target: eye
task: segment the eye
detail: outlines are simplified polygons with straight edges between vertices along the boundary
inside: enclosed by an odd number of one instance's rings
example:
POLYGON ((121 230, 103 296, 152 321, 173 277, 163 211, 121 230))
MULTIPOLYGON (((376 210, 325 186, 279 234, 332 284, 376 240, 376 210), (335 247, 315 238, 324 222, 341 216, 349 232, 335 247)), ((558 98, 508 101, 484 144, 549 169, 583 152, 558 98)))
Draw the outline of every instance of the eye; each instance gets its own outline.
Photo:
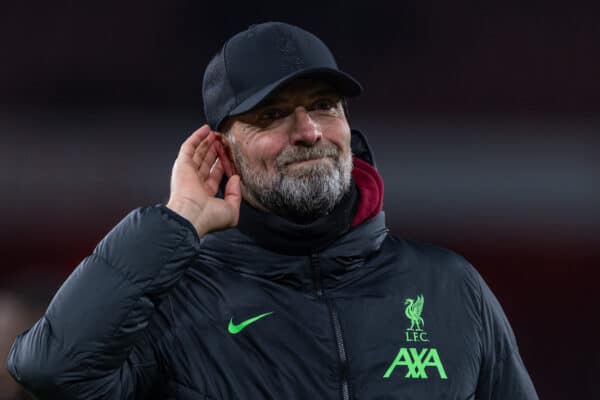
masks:
POLYGON ((317 101, 313 103, 312 109, 319 111, 333 111, 337 110, 337 106, 339 101, 338 99, 330 98, 322 98, 317 100, 317 101))
POLYGON ((285 112, 281 109, 277 108, 269 108, 260 113, 259 118, 258 117, 259 122, 270 122, 284 117, 285 116, 285 112))

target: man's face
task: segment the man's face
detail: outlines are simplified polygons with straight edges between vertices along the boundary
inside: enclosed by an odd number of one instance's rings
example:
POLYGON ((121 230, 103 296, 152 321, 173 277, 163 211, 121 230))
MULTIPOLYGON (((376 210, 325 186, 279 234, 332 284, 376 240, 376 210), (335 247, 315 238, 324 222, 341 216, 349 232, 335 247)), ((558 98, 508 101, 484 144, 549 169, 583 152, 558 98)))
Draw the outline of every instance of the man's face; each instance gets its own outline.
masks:
POLYGON ((241 178, 243 197, 254 206, 296 221, 305 222, 329 213, 349 189, 352 166, 352 157, 350 145, 350 129, 343 110, 341 98, 330 84, 310 79, 298 79, 273 94, 257 107, 249 112, 234 117, 226 142, 230 147, 235 167, 241 178))

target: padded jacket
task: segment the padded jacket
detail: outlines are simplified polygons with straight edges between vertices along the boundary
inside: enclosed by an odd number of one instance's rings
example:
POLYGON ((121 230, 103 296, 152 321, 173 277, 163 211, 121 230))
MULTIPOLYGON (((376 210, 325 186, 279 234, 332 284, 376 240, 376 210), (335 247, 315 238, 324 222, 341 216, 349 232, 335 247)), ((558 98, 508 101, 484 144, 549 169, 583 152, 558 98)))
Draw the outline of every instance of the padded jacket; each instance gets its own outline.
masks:
POLYGON ((535 390, 520 357, 514 335, 500 305, 475 269, 459 255, 435 246, 398 239, 388 232, 383 211, 358 225, 321 250, 291 255, 259 244, 252 237, 235 228, 198 237, 191 223, 162 205, 136 209, 115 226, 60 287, 44 315, 35 325, 17 338, 8 357, 7 369, 35 398, 68 400, 131 399, 223 400, 228 399, 358 399, 538 399, 535 390))

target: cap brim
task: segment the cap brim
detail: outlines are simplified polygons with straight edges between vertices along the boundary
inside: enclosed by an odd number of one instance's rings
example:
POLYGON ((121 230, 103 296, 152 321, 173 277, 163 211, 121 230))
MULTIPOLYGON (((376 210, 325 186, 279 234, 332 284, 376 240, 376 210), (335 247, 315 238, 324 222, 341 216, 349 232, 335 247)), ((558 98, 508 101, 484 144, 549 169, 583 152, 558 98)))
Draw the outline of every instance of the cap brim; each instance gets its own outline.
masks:
POLYGON ((313 68, 294 72, 275 82, 264 87, 251 95, 230 111, 228 116, 238 115, 249 111, 258 105, 275 91, 289 82, 298 78, 312 77, 321 79, 332 84, 339 92, 343 97, 355 97, 360 95, 363 90, 361 85, 353 78, 349 75, 336 69, 328 68, 313 68))

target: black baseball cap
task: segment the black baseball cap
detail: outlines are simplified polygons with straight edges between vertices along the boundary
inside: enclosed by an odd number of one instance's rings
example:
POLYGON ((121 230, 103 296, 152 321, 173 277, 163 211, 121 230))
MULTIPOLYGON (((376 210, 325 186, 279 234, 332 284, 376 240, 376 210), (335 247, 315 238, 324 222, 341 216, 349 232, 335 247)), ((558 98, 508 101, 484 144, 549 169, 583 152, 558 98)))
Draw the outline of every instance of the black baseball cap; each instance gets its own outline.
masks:
POLYGON ((314 77, 329 82, 345 97, 354 97, 362 94, 362 87, 354 78, 339 69, 331 52, 325 44, 313 34, 293 25, 279 22, 267 22, 251 26, 246 30, 231 37, 209 63, 205 71, 203 83, 203 94, 205 117, 212 130, 218 130, 226 117, 244 113, 252 109, 276 90, 292 80, 301 77, 314 77))

